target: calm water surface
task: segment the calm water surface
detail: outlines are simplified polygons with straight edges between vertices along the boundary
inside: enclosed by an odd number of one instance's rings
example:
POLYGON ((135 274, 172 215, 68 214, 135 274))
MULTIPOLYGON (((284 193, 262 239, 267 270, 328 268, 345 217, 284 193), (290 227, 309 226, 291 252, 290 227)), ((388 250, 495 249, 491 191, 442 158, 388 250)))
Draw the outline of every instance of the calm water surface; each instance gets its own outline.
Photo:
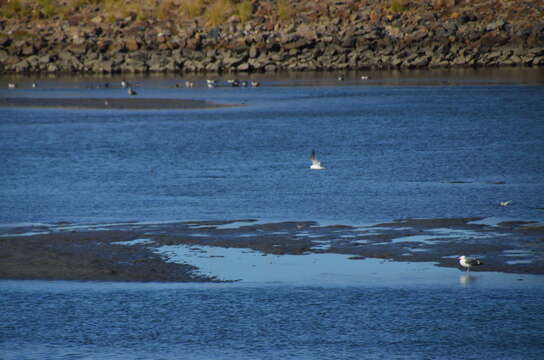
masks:
MULTIPOLYGON (((355 74, 339 84, 333 75, 260 78, 263 88, 175 89, 177 78, 140 78, 139 96, 202 99, 245 106, 207 110, 172 111, 0 109, 0 224, 69 222, 84 223, 255 218, 261 221, 314 220, 321 223, 366 224, 403 218, 486 217, 544 221, 544 83, 542 71, 379 74, 362 83, 355 74), (310 150, 315 148, 327 171, 308 170, 310 150), (514 201, 507 209, 496 204, 506 199, 514 201)), ((350 285, 228 284, 194 285, 122 284, 0 281, 0 359, 456 359, 539 359, 544 351, 544 288, 541 281, 511 281, 500 287, 500 280, 484 286, 454 282, 427 285, 424 280, 401 283, 359 283, 350 285)), ((96 89, 81 87, 98 79, 41 79, 39 88, 0 89, 0 96, 73 97, 124 97, 122 89, 96 89)))
MULTIPOLYGON (((260 88, 175 89, 173 80, 142 79, 138 96, 204 99, 222 103, 244 103, 242 107, 207 110, 171 111, 132 111, 36 109, 3 109, 0 114, 0 161, 3 167, 0 177, 0 223, 41 222, 93 222, 256 218, 260 220, 304 220, 362 224, 404 218, 494 216, 525 219, 542 218, 544 205, 544 83, 542 71, 534 70, 532 79, 543 79, 539 84, 514 83, 509 76, 488 78, 477 72, 469 76, 424 76, 363 81, 352 78, 343 83, 325 79, 272 78, 260 88), (310 150, 314 148, 328 171, 308 170, 310 150), (506 209, 497 206, 498 201, 512 200, 514 204, 506 209)), ((42 81, 38 89, 1 90, 0 95, 71 97, 126 97, 126 90, 81 88, 73 80, 69 82, 42 81)))
POLYGON ((67 284, 40 283, 18 284, 3 282, 0 296, 3 306, 0 315, 0 358, 9 359, 306 359, 540 359, 543 350, 544 318, 542 307, 544 289, 513 288, 509 289, 434 286, 430 287, 405 286, 399 287, 314 287, 219 285, 210 286, 101 284, 67 284))

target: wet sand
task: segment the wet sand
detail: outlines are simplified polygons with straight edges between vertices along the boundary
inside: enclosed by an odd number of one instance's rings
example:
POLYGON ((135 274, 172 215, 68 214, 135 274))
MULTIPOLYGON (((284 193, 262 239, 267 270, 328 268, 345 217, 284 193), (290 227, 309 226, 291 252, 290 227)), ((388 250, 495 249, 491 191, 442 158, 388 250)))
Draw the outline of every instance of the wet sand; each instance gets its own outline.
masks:
POLYGON ((0 98, 0 108, 12 107, 13 108, 55 108, 78 109, 110 109, 117 110, 121 109, 152 110, 161 109, 165 110, 172 109, 202 109, 237 106, 235 105, 218 104, 203 100, 179 99, 167 99, 145 98, 136 97, 132 98, 29 98, 15 97, 13 98, 0 98))
POLYGON ((136 223, 83 225, 66 223, 47 225, 32 225, 0 228, 0 279, 38 279, 183 282, 208 282, 219 281, 217 277, 202 275, 193 265, 169 262, 167 258, 156 251, 162 246, 175 245, 249 249, 268 255, 342 254, 349 255, 350 261, 373 258, 404 262, 432 262, 441 267, 459 267, 456 257, 462 254, 483 256, 484 265, 472 270, 527 274, 544 274, 544 224, 531 222, 511 222, 489 223, 480 218, 426 219, 404 220, 359 227, 340 225, 322 226, 314 222, 259 223, 255 219, 159 223, 136 223))

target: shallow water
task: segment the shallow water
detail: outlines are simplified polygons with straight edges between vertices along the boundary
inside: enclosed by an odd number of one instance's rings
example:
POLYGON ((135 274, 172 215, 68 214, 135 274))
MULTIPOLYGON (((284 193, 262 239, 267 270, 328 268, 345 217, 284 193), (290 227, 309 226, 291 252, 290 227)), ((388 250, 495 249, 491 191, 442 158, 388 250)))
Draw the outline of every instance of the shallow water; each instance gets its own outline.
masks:
POLYGON ((0 282, 3 310, 0 314, 0 356, 4 359, 177 359, 181 358, 202 359, 374 359, 539 359, 543 349, 544 317, 542 310, 543 289, 512 288, 504 289, 455 286, 359 286, 355 287, 222 285, 101 284, 94 283, 0 282))
MULTIPOLYGON (((181 111, 131 111, 34 109, 0 109, 0 224, 71 222, 74 229, 92 223, 98 228, 125 221, 152 222, 207 219, 310 220, 325 224, 367 224, 404 218, 479 217, 506 220, 544 220, 544 78, 542 70, 491 70, 487 71, 379 73, 363 84, 354 73, 340 84, 332 74, 261 77, 262 88, 174 89, 177 79, 158 77, 131 79, 140 83, 138 96, 203 99, 244 107, 181 111), (308 156, 313 148, 328 170, 310 172, 308 156), (499 201, 513 200, 509 207, 498 206, 499 201)), ((232 280, 243 274, 251 274, 245 282, 222 284, 136 284, 0 281, 0 359, 182 359, 538 359, 544 351, 544 289, 541 276, 481 273, 470 276, 455 269, 437 268, 431 264, 404 264, 324 258, 261 257, 247 252, 242 260, 216 249, 211 259, 185 254, 205 270, 232 280), (282 267, 267 267, 271 261, 282 262, 282 267)), ((0 96, 73 97, 125 97, 124 90, 86 87, 109 78, 42 78, 38 89, 0 90, 0 96)))

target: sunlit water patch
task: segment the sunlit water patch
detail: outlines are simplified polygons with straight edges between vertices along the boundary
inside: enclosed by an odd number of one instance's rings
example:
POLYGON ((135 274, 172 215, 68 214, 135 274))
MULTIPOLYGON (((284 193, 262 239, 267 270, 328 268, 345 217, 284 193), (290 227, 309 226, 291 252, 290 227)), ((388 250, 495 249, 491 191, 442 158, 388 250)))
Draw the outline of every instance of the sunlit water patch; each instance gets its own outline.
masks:
MULTIPOLYGON (((353 259, 353 256, 337 254, 268 255, 250 249, 178 245, 169 245, 156 248, 156 252, 172 262, 194 265, 198 268, 198 272, 204 275, 213 276, 226 281, 241 281, 245 283, 271 284, 269 283, 311 285, 347 285, 351 286, 370 285, 386 286, 393 285, 435 284, 440 285, 456 283, 461 272, 457 269, 438 267, 426 262, 396 262, 379 259, 353 259)), ((538 283, 544 285, 544 276, 511 274, 484 272, 476 275, 484 285, 491 286, 504 285, 511 286, 521 280, 527 283, 538 283)), ((427 249, 407 248, 410 252, 428 251, 427 249)))

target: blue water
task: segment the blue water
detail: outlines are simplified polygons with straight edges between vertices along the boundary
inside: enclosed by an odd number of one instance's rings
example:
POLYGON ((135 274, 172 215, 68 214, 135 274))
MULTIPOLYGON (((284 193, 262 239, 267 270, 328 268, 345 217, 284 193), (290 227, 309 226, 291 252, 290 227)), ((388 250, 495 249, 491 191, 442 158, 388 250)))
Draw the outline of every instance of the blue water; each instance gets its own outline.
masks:
POLYGON ((221 285, 212 286, 120 285, 58 285, 41 283, 24 286, 7 283, 0 295, 2 306, 0 329, 0 357, 7 359, 318 359, 540 359, 544 348, 544 315, 542 308, 544 289, 484 289, 441 287, 293 287, 221 285))
MULTIPOLYGON (((526 219, 543 218, 544 201, 544 85, 507 84, 394 86, 354 85, 294 86, 275 83, 255 89, 216 88, 174 89, 155 81, 149 89, 145 84, 138 90, 142 97, 172 97, 202 99, 223 103, 246 103, 243 107, 206 110, 172 111, 132 111, 36 109, 3 109, 0 114, 0 161, 3 167, 0 176, 0 223, 69 221, 76 222, 231 219, 249 217, 264 220, 307 220, 361 224, 405 218, 492 216, 526 219), (310 149, 315 149, 327 171, 308 170, 310 149), (507 210, 497 206, 498 201, 514 201, 507 210)), ((122 89, 16 89, 23 96, 126 96, 122 89)), ((5 88, 0 96, 11 94, 5 88)))
MULTIPOLYGON (((86 223, 257 218, 261 221, 315 220, 321 223, 366 224, 403 218, 489 217, 544 221, 544 81, 515 81, 509 76, 488 79, 475 73, 438 78, 427 72, 416 76, 359 83, 351 79, 344 83, 303 78, 263 78, 264 87, 253 89, 173 89, 171 79, 141 79, 138 96, 203 99, 227 104, 244 103, 242 107, 180 111, 133 111, 34 109, 0 109, 0 224, 69 222, 86 223), (309 171, 310 150, 315 149, 326 170, 309 171), (505 208, 496 204, 511 199, 512 205, 505 208)), ((544 351, 544 291, 541 281, 502 286, 452 283, 425 285, 425 281, 391 285, 367 284, 330 286, 254 284, 167 285, 0 281, 0 359, 501 359, 540 359, 544 351)), ((39 89, 16 89, 19 96, 124 97, 124 90, 74 88, 74 82, 42 81, 39 89)), ((534 70, 532 79, 543 79, 542 71, 534 70)), ((1 89, 0 97, 14 94, 1 89)))

